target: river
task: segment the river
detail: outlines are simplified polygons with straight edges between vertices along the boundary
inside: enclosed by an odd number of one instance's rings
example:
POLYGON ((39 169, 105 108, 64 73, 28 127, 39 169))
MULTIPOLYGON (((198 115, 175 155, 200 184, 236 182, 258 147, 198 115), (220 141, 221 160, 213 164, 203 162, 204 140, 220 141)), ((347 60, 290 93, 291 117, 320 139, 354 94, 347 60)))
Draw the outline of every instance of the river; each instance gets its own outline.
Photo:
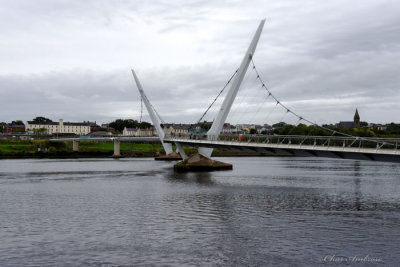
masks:
POLYGON ((171 162, 155 161, 151 158, 95 159, 56 159, 0 160, 0 266, 233 266, 333 266, 342 265, 396 266, 400 261, 400 165, 380 162, 310 158, 243 157, 239 158, 216 158, 221 161, 233 163, 233 171, 190 173, 174 173, 171 162))

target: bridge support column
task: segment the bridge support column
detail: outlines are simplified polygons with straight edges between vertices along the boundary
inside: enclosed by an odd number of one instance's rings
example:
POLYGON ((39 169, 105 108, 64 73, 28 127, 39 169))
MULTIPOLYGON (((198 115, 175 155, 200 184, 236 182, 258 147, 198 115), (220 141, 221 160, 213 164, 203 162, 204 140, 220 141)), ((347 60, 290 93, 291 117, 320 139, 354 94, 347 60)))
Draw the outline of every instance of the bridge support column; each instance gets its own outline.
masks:
POLYGON ((120 151, 120 141, 118 140, 114 140, 114 152, 113 157, 119 157, 121 156, 120 151))
POLYGON ((190 157, 183 160, 175 165, 174 166, 174 170, 179 172, 202 171, 226 170, 232 170, 232 164, 216 161, 202 155, 203 154, 196 153, 190 157))
POLYGON ((166 155, 159 155, 155 157, 155 160, 166 161, 173 161, 182 160, 182 158, 180 154, 176 152, 172 152, 166 155))
POLYGON ((177 148, 177 150, 181 156, 183 160, 189 159, 188 158, 188 157, 183 149, 182 145, 180 143, 176 142, 175 143, 175 144, 177 148))
POLYGON ((73 151, 79 151, 79 142, 74 140, 73 139, 72 146, 73 151))

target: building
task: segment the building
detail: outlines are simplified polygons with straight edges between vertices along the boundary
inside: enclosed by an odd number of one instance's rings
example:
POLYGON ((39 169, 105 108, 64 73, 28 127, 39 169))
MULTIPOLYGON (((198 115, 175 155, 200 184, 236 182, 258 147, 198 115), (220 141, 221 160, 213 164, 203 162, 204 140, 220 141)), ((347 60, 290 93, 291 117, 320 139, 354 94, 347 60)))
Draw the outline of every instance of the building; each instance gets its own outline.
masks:
POLYGON ((163 130, 166 136, 167 135, 185 135, 189 133, 189 131, 192 127, 192 125, 190 124, 164 124, 163 126, 163 130))
POLYGON ((387 130, 387 125, 379 124, 370 124, 368 127, 369 129, 374 130, 383 131, 387 130))
POLYGON ((190 128, 191 128, 191 125, 189 124, 174 124, 173 127, 174 130, 174 134, 181 135, 186 134, 188 133, 190 128))
POLYGON ((108 123, 106 124, 101 124, 101 125, 100 129, 104 129, 108 131, 114 131, 116 130, 112 127, 110 127, 108 123))
POLYGON ((356 128, 359 128, 360 126, 360 118, 357 107, 356 110, 353 120, 355 129, 356 128))
POLYGON ((122 134, 123 136, 127 136, 144 137, 152 136, 156 135, 155 133, 155 129, 153 128, 146 129, 134 128, 129 128, 125 127, 122 134))
POLYGON ((98 125, 97 125, 96 121, 94 122, 86 121, 82 122, 85 123, 89 124, 90 128, 90 132, 94 132, 99 131, 101 127, 98 125))
POLYGON ((355 113, 353 120, 354 121, 341 121, 335 125, 337 129, 338 128, 342 127, 349 128, 359 128, 360 126, 360 118, 357 107, 355 113))
POLYGON ((4 127, 3 132, 6 133, 24 133, 25 131, 25 125, 23 124, 14 124, 8 123, 10 124, 5 124, 4 127))
POLYGON ((122 134, 124 136, 136 136, 138 129, 139 128, 130 128, 124 127, 122 134))
POLYGON ((232 134, 236 132, 236 127, 228 123, 225 123, 223 126, 222 131, 221 129, 221 134, 232 134))
POLYGON ((345 128, 354 128, 354 122, 350 121, 340 121, 337 125, 336 123, 336 128, 344 127, 345 128))
POLYGON ((28 121, 26 125, 26 131, 30 133, 37 134, 50 134, 48 135, 55 134, 64 134, 69 133, 67 134, 86 135, 91 132, 91 125, 87 122, 81 122, 83 123, 75 122, 64 122, 61 118, 58 123, 56 122, 42 122, 28 121))

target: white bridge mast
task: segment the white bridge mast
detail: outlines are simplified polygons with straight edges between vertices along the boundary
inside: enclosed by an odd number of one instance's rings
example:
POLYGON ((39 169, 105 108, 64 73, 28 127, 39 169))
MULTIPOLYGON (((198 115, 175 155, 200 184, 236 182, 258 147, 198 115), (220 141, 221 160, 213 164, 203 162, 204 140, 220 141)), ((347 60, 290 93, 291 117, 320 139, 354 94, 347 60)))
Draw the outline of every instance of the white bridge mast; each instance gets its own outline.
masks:
MULTIPOLYGON (((235 98, 242 82, 256 48, 258 41, 265 23, 265 19, 260 22, 257 30, 247 51, 243 59, 236 75, 227 94, 215 119, 211 127, 207 133, 207 140, 216 140, 218 137, 222 129, 232 105, 235 98)), ((202 155, 208 158, 211 156, 213 149, 211 148, 199 147, 198 152, 202 155)))
POLYGON ((147 109, 153 124, 156 129, 158 135, 160 139, 162 145, 167 155, 172 153, 173 152, 172 145, 169 143, 164 143, 164 132, 161 127, 161 122, 157 116, 156 115, 147 97, 144 92, 141 84, 136 74, 132 68, 132 73, 134 77, 136 84, 147 109))

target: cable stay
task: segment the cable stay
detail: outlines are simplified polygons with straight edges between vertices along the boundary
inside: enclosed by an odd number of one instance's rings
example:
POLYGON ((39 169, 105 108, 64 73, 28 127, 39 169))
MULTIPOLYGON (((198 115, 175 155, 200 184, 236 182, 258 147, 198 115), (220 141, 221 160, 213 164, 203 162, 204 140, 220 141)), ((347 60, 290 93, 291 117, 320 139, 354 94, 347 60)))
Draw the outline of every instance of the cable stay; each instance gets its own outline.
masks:
POLYGON ((227 82, 220 92, 218 94, 216 97, 200 118, 197 122, 198 125, 204 117, 211 108, 215 102, 216 102, 219 97, 223 92, 237 73, 238 71, 238 69, 237 69, 227 82))

